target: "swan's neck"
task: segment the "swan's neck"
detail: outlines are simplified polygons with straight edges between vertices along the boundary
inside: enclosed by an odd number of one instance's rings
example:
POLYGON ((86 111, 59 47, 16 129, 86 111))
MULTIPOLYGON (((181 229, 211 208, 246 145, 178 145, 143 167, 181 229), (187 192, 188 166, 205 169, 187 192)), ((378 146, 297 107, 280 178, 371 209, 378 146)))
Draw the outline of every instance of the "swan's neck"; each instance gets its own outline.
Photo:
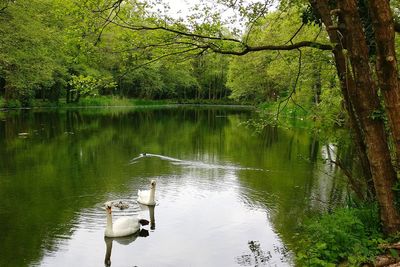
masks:
POLYGON ((113 226, 112 219, 112 215, 109 213, 107 213, 107 222, 106 229, 110 231, 112 230, 112 224, 113 226))
POLYGON ((149 202, 154 202, 155 198, 155 187, 154 187, 150 189, 149 200, 149 202))

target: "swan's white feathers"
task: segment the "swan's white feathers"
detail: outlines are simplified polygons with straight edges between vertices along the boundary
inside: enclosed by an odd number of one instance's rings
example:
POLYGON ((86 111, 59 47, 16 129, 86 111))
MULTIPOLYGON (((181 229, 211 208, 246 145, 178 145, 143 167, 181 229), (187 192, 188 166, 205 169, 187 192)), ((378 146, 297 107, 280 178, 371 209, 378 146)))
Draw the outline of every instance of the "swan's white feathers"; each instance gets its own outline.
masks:
POLYGON ((106 208, 107 212, 107 223, 104 234, 107 237, 121 237, 130 235, 140 230, 140 222, 138 218, 136 217, 121 217, 116 220, 113 223, 112 217, 111 206, 107 206, 106 208))
POLYGON ((138 190, 138 196, 137 201, 142 204, 152 206, 156 204, 155 199, 155 189, 156 183, 153 179, 151 182, 151 189, 149 190, 138 190))
POLYGON ((129 217, 123 217, 119 218, 114 222, 113 223, 111 231, 107 231, 107 228, 105 234, 105 235, 109 237, 118 237, 127 236, 132 234, 136 232, 140 229, 140 226, 137 218, 129 217))

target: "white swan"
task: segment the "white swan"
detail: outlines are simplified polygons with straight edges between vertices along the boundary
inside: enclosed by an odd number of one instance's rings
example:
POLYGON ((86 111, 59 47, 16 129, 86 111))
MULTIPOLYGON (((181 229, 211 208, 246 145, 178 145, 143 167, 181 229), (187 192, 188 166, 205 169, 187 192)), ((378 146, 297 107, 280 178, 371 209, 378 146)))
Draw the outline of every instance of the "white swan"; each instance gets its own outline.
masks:
POLYGON ((150 190, 146 190, 142 191, 143 190, 138 190, 138 197, 137 201, 142 204, 144 205, 153 206, 156 204, 155 199, 155 191, 156 183, 153 179, 151 182, 151 186, 150 190))
POLYGON ((112 219, 112 203, 108 202, 104 204, 106 205, 107 220, 107 223, 106 228, 104 234, 107 237, 121 237, 130 235, 140 230, 140 225, 148 225, 149 223, 150 222, 144 219, 139 219, 135 217, 123 217, 119 218, 113 222, 112 219))

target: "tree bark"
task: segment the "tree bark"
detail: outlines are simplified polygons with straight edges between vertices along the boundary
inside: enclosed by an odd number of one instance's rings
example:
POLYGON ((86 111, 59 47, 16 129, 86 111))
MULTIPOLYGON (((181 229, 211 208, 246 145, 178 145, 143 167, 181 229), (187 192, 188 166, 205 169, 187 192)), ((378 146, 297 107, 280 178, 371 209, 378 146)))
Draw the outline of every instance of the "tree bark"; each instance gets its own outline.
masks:
POLYGON ((375 0, 369 0, 369 10, 372 20, 372 25, 374 30, 377 49, 376 62, 376 69, 379 85, 384 97, 385 108, 388 115, 389 126, 391 127, 393 141, 395 146, 397 167, 400 167, 400 96, 397 63, 395 48, 395 39, 394 22, 389 3, 389 1, 375 0))
POLYGON ((348 68, 346 61, 346 57, 343 52, 346 47, 345 41, 340 38, 337 31, 329 26, 333 26, 333 21, 331 17, 331 12, 327 0, 319 1, 313 0, 311 3, 313 7, 321 17, 323 22, 326 27, 329 37, 332 43, 335 44, 333 51, 337 73, 339 78, 342 95, 345 108, 349 116, 349 122, 353 137, 354 137, 360 163, 364 173, 364 178, 367 185, 369 198, 373 198, 375 191, 371 171, 371 167, 367 155, 366 146, 359 123, 349 96, 349 91, 355 91, 355 84, 353 76, 349 75, 348 68))

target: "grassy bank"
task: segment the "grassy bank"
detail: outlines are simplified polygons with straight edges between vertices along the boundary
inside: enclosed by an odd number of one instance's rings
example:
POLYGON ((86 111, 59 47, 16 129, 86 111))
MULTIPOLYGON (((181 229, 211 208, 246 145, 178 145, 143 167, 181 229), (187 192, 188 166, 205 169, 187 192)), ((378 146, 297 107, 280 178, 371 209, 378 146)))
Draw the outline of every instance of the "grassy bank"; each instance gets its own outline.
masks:
MULTIPOLYGON (((101 96, 99 97, 83 98, 78 102, 70 103, 66 103, 65 99, 62 99, 58 102, 52 102, 35 99, 30 102, 28 107, 34 108, 47 107, 57 107, 61 108, 68 107, 95 107, 93 106, 102 107, 120 107, 124 106, 128 107, 139 106, 162 105, 175 104, 195 104, 218 105, 237 105, 242 103, 235 102, 231 100, 218 100, 196 99, 172 99, 160 100, 138 99, 124 98, 112 96, 101 96)), ((9 108, 22 108, 21 103, 17 100, 6 101, 0 97, 0 108, 6 109, 9 108)))

